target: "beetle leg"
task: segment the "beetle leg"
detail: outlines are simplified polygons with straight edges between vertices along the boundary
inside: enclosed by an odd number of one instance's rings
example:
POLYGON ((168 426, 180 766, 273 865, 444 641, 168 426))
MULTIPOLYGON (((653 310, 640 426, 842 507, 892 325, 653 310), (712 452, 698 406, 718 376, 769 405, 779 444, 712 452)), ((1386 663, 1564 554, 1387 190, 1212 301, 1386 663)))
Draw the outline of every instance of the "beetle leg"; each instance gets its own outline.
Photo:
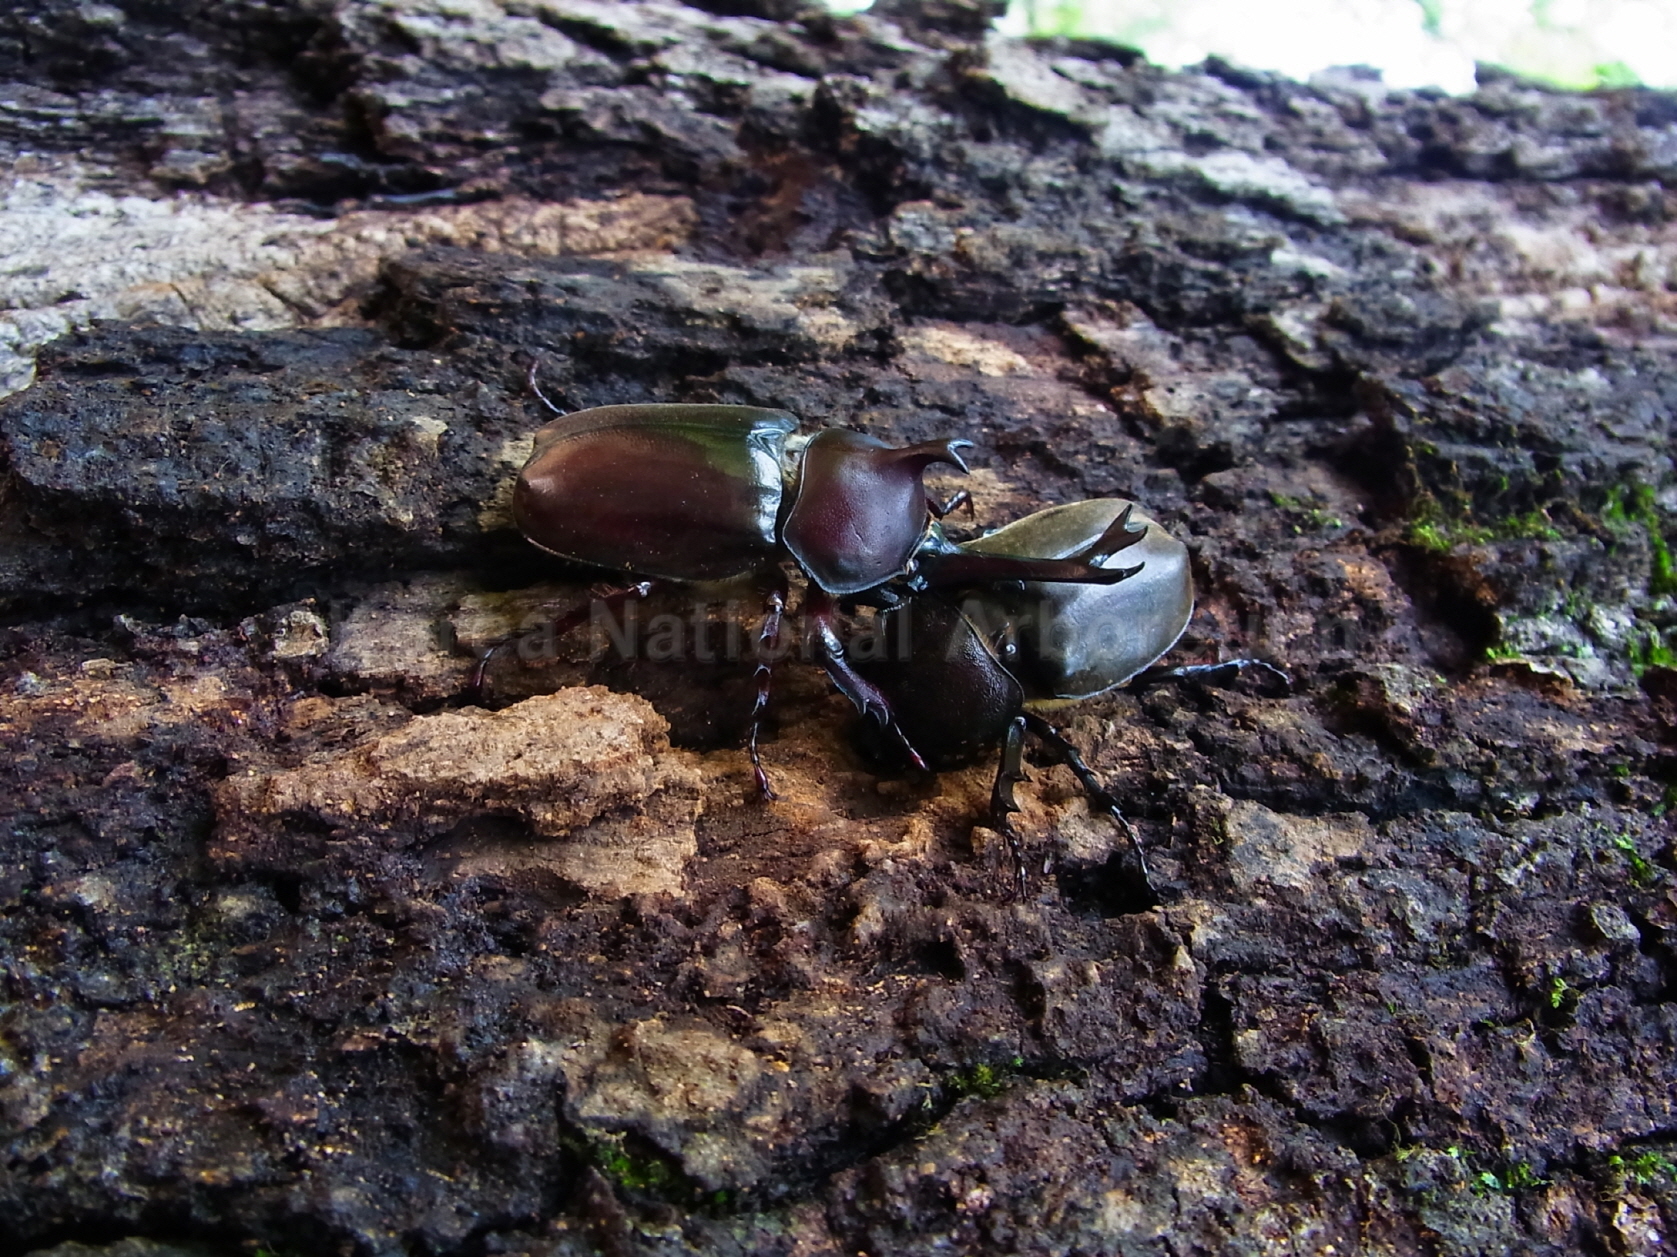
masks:
POLYGON ((945 501, 940 501, 927 490, 927 506, 933 517, 940 520, 962 506, 967 508, 969 519, 976 513, 970 491, 964 489, 956 492, 945 501))
POLYGON ((864 718, 871 718, 896 738, 914 767, 923 771, 929 771, 924 760, 898 725, 888 701, 882 692, 856 672, 847 659, 833 622, 836 605, 829 594, 812 585, 804 607, 806 617, 815 633, 823 667, 837 689, 852 701, 864 718))
POLYGON ((1006 840, 1014 868, 1019 898, 1023 899, 1026 891, 1026 871, 1017 836, 1010 822, 1010 815, 1020 810, 1014 798, 1013 788, 1016 783, 1027 780, 1023 765, 1025 718, 1022 714, 1011 721, 1005 734, 992 791, 990 810, 991 824, 1006 840))
POLYGON ((760 796, 768 802, 777 798, 761 762, 759 750, 759 727, 769 701, 774 658, 778 647, 785 602, 786 586, 782 576, 780 586, 769 593, 763 622, 758 639, 758 660, 755 671, 756 695, 749 723, 748 750, 760 796))
MULTIPOLYGON (((557 618, 550 629, 550 640, 556 640, 591 620, 597 606, 603 606, 613 611, 630 601, 647 597, 660 582, 647 580, 638 582, 629 586, 594 594, 588 601, 557 618)), ((517 639, 515 635, 493 642, 479 658, 473 673, 472 688, 474 696, 480 704, 487 695, 487 676, 490 663, 496 653, 517 639)))
POLYGON ((1076 776, 1092 803, 1108 813, 1116 821, 1127 837, 1133 859, 1133 870, 1152 905, 1159 902, 1136 831, 1124 815, 1117 801, 1102 785, 1071 742, 1044 718, 1027 711, 1023 718, 1029 728, 1076 776))
POLYGON ((1145 670, 1130 682, 1131 688, 1142 689, 1168 681, 1229 679, 1249 669, 1255 669, 1277 682, 1286 691, 1290 692, 1293 682, 1286 672, 1263 660, 1243 657, 1210 664, 1183 665, 1145 670))
POLYGON ((503 639, 490 644, 479 657, 474 668, 471 684, 472 694, 481 703, 486 696, 486 687, 488 667, 495 653, 512 639, 503 639))

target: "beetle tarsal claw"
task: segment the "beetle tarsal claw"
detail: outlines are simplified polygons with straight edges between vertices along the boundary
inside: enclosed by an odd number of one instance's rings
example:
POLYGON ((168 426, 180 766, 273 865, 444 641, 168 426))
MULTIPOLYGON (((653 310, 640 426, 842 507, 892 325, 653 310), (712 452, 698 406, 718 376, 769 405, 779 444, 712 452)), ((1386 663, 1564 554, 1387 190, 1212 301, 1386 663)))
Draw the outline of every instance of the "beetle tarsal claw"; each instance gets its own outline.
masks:
POLYGON ((924 759, 899 725, 888 707, 873 701, 863 701, 858 704, 864 720, 872 721, 881 732, 887 733, 896 739, 912 766, 921 771, 930 771, 924 759))

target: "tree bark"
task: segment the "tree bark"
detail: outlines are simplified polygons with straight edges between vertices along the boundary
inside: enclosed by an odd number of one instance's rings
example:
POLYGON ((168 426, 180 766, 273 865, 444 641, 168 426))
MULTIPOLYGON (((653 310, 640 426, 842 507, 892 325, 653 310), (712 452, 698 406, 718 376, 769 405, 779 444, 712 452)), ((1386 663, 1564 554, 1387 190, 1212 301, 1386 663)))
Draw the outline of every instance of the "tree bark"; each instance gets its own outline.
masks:
POLYGON ((1677 776, 1672 431, 1677 402, 1677 99, 1647 90, 1562 94, 1489 74, 1474 97, 1391 91, 1356 71, 1304 85, 1220 63, 1169 74, 1109 45, 994 37, 985 0, 893 1, 843 20, 781 0, 215 0, 172 6, 23 0, 0 17, 0 145, 6 153, 0 426, 0 783, 0 1242, 70 1257, 252 1251, 387 1254, 1125 1252, 1657 1253, 1677 1223, 1677 869, 1667 808, 1677 776), (566 408, 657 400, 765 405, 902 442, 973 439, 969 536, 1058 501, 1131 497, 1191 546, 1199 607, 1170 663, 1257 655, 1295 679, 1112 692, 1053 713, 1134 824, 1161 902, 1137 893, 1124 835, 1047 755, 1017 789, 1025 891, 986 816, 993 764, 919 775, 874 758, 791 624, 762 751, 780 800, 759 802, 742 742, 755 691, 752 592, 666 588, 637 611, 638 650, 611 650, 607 624, 553 634, 599 576, 538 554, 511 530, 507 492, 545 413, 528 378, 566 408), (478 692, 473 656, 510 634, 478 692))

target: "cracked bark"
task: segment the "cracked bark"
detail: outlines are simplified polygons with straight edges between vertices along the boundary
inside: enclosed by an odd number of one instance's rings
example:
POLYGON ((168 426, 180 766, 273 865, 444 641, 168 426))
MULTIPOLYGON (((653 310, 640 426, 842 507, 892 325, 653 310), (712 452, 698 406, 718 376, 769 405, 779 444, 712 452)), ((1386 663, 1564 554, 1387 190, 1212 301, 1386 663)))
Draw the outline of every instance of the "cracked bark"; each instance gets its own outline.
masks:
POLYGON ((1677 104, 1652 91, 1567 96, 1497 79, 1466 100, 1386 91, 1351 74, 1308 87, 1218 64, 1170 75, 1100 45, 987 38, 979 3, 893 4, 841 21, 782 4, 232 0, 176 10, 31 1, 0 16, 0 145, 6 149, 0 540, 4 835, 0 837, 0 1234, 9 1250, 138 1257, 239 1247, 368 1253, 1270 1251, 1654 1253, 1673 1226, 1674 896, 1671 528, 1677 104), (1165 689, 1080 702, 1065 725, 1140 830, 1164 903, 1129 913, 1118 838, 1062 768, 1038 765, 1018 794, 1033 883, 1015 903, 1005 845, 981 826, 989 768, 902 777, 869 761, 817 670, 782 667, 765 754, 782 801, 759 805, 740 743, 756 682, 725 642, 739 609, 666 591, 640 613, 706 633, 714 665, 594 656, 587 636, 541 638, 595 577, 535 556, 507 528, 505 490, 544 415, 522 383, 532 362, 565 406, 673 399, 768 405, 904 441, 972 437, 977 528, 1080 496, 1134 496, 1192 546, 1200 608, 1176 659, 1259 653, 1289 667, 1296 691, 1165 689), (523 629, 492 670, 490 712, 472 702, 472 651, 523 629))

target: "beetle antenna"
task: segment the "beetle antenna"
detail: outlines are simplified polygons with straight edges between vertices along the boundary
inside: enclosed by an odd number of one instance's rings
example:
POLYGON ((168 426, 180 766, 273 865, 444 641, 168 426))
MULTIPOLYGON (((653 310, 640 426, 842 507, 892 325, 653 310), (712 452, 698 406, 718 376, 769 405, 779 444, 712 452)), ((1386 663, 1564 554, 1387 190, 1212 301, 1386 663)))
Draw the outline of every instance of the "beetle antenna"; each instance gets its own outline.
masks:
POLYGON ((527 385, 532 394, 550 411, 557 416, 564 416, 567 412, 559 407, 547 397, 537 381, 538 363, 533 357, 527 372, 527 385))

